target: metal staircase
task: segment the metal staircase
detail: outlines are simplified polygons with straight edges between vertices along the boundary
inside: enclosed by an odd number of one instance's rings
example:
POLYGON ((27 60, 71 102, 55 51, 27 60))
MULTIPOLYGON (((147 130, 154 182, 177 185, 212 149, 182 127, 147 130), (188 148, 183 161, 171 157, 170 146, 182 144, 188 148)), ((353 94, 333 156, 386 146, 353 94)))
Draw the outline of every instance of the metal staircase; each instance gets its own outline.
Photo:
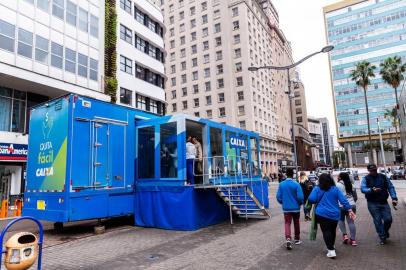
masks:
POLYGON ((270 217, 269 213, 257 198, 247 184, 232 184, 230 185, 225 185, 217 186, 216 189, 217 194, 229 205, 230 209, 230 219, 232 224, 232 213, 235 213, 238 217, 247 219, 252 218, 266 219, 270 217))

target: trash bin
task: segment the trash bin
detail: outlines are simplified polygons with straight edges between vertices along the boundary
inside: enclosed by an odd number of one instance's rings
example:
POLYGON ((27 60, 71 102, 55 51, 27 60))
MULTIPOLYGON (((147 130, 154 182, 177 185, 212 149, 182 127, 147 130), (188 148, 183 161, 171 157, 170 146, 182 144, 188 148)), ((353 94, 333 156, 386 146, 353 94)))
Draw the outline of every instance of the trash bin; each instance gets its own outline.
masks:
POLYGON ((24 270, 29 268, 33 265, 37 258, 38 254, 38 241, 37 237, 33 234, 29 232, 21 232, 14 235, 7 241, 5 245, 6 249, 6 254, 4 263, 5 267, 9 270, 24 270))

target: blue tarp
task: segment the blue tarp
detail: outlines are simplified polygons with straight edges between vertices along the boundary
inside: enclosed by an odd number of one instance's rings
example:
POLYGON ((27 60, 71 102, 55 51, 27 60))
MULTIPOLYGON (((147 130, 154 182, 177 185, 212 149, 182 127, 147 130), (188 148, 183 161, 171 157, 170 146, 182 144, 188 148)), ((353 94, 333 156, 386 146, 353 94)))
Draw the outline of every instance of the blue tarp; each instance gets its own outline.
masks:
POLYGON ((152 187, 137 187, 135 199, 135 225, 145 227, 155 227, 164 229, 183 230, 194 230, 219 223, 229 219, 229 209, 227 205, 216 193, 214 189, 194 189, 192 186, 174 187, 163 186, 159 187, 156 186, 152 187))

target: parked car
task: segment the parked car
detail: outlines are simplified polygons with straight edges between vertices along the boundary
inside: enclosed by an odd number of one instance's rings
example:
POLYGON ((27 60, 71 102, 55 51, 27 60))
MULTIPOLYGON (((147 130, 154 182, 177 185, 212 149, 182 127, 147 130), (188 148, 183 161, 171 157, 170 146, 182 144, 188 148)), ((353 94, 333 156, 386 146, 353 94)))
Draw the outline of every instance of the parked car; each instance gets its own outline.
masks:
POLYGON ((394 169, 396 170, 392 170, 393 174, 392 172, 391 179, 395 180, 400 179, 405 179, 405 173, 404 169, 394 169))
POLYGON ((333 170, 332 169, 331 167, 320 167, 316 169, 316 175, 318 176, 324 173, 326 173, 331 174, 333 170))

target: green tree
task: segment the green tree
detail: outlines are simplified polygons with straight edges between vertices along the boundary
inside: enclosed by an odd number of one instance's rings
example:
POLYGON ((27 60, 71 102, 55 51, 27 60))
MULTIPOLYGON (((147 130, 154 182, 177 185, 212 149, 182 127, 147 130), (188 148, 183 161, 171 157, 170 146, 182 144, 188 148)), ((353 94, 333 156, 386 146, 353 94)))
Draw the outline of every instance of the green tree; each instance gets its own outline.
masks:
POLYGON ((372 64, 367 61, 362 61, 357 63, 354 70, 352 70, 350 75, 352 80, 355 81, 356 85, 364 90, 364 95, 366 110, 367 117, 368 131, 369 140, 370 148, 370 152, 371 158, 373 157, 372 150, 371 137, 370 124, 369 113, 367 95, 367 91, 368 87, 371 83, 371 78, 375 77, 374 71, 377 67, 374 65, 370 65, 372 64))
POLYGON ((395 128, 396 132, 396 145, 398 145, 397 140, 398 142, 397 129, 399 120, 398 116, 398 112, 396 108, 391 108, 393 109, 386 109, 384 115, 384 117, 389 119, 390 120, 393 127, 395 128))
POLYGON ((398 141, 398 130, 399 126, 398 115, 397 111, 399 107, 398 96, 397 90, 401 82, 405 79, 403 74, 406 70, 406 64, 402 62, 401 57, 395 56, 393 57, 389 57, 385 59, 383 63, 380 64, 381 69, 380 74, 385 82, 391 86, 395 90, 396 104, 396 109, 392 110, 390 114, 385 113, 385 117, 388 116, 393 120, 391 124, 396 124, 394 125, 396 132, 396 141, 398 141))

